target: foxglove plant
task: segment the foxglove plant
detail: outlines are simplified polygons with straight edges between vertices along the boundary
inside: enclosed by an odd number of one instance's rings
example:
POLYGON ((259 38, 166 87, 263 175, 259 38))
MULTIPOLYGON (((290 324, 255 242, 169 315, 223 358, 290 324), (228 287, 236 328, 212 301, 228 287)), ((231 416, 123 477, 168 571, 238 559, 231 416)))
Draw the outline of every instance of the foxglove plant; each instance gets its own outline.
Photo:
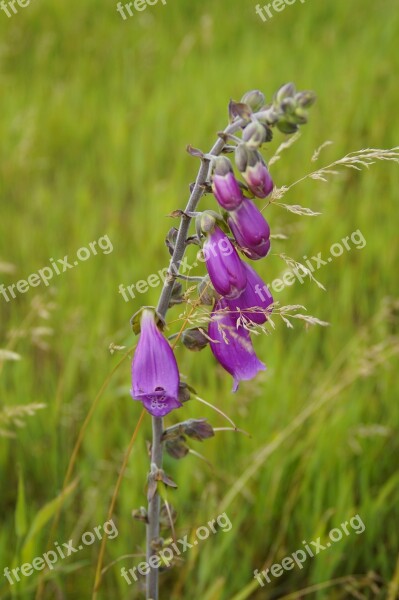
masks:
POLYGON ((205 419, 192 419, 164 428, 163 418, 174 409, 182 409, 193 391, 186 383, 181 382, 174 352, 164 334, 166 315, 170 307, 185 300, 179 279, 195 279, 180 274, 179 269, 188 244, 202 245, 202 254, 208 273, 200 282, 198 304, 211 305, 207 332, 200 327, 192 327, 169 337, 180 339, 189 350, 202 350, 209 344, 213 354, 222 367, 233 376, 233 391, 237 390, 239 383, 253 378, 267 367, 256 355, 251 339, 251 328, 265 324, 272 307, 273 299, 262 279, 250 265, 240 258, 239 252, 251 260, 263 259, 270 251, 270 227, 253 199, 267 197, 273 190, 273 181, 260 151, 261 146, 271 140, 273 126, 285 133, 294 133, 307 119, 306 110, 316 99, 312 92, 296 92, 293 84, 287 84, 278 90, 271 103, 266 104, 262 92, 255 90, 246 93, 239 103, 231 101, 229 105, 230 122, 207 154, 189 146, 188 152, 202 161, 185 210, 176 210, 171 216, 181 216, 180 229, 171 228, 166 243, 172 256, 157 308, 143 307, 132 318, 133 330, 140 336, 132 363, 132 395, 152 416, 151 468, 148 477, 148 510, 136 511, 137 518, 147 523, 147 563, 150 567, 146 584, 146 599, 158 600, 158 583, 157 550, 166 543, 160 536, 160 505, 161 485, 177 487, 162 469, 163 449, 175 458, 182 458, 188 454, 187 438, 203 440, 214 435, 214 430, 205 419), (200 196, 212 191, 223 215, 210 210, 197 212, 200 196), (244 183, 236 177, 232 163, 225 154, 234 153, 235 165, 243 177, 244 183), (196 235, 189 236, 189 226, 194 217, 196 222, 196 235))

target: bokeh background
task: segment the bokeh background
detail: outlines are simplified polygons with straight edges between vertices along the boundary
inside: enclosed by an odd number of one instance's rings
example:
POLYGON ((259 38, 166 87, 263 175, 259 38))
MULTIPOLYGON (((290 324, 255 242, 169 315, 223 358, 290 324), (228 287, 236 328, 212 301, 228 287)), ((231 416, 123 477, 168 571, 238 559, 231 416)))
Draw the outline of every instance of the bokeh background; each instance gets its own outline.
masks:
MULTIPOLYGON (((297 2, 265 23, 255 14, 255 2, 235 0, 160 3, 124 21, 116 11, 116 2, 34 0, 10 18, 0 12, 1 282, 7 286, 99 238, 107 234, 114 245, 112 253, 98 255, 7 303, 1 296, 0 459, 1 471, 0 598, 35 598, 39 574, 24 578, 19 585, 9 586, 2 571, 45 553, 54 514, 63 505, 51 537, 61 544, 104 522, 125 454, 142 408, 130 399, 130 361, 135 340, 128 320, 141 305, 157 303, 159 287, 126 302, 118 292, 118 284, 130 285, 165 267, 168 257, 163 238, 174 223, 166 214, 185 205, 189 184, 195 177, 199 162, 184 151, 188 143, 207 151, 227 121, 227 103, 252 88, 262 89, 269 100, 279 85, 293 80, 299 89, 314 89, 319 97, 300 139, 271 167, 276 185, 285 185, 360 148, 391 148, 398 144, 399 13, 396 0, 332 0, 297 2), (71 473, 72 489, 60 496, 69 461, 80 431, 82 442, 71 473), (322 150, 318 163, 310 162, 314 150, 328 139, 334 143, 322 150), (82 424, 97 397, 97 405, 83 433, 82 424)), ((378 162, 367 171, 342 170, 327 183, 308 179, 293 188, 283 200, 322 212, 318 217, 297 216, 275 205, 265 211, 273 231, 288 238, 274 240, 272 254, 256 266, 266 281, 271 281, 285 269, 280 252, 299 260, 305 255, 328 254, 330 246, 359 228, 367 241, 365 248, 348 251, 316 273, 326 292, 310 281, 287 287, 275 297, 282 305, 300 304, 330 327, 306 327, 298 320, 292 330, 276 317, 274 333, 256 337, 256 348, 269 370, 231 395, 231 378, 218 367, 208 349, 196 355, 177 348, 180 370, 201 397, 224 410, 251 438, 224 430, 203 444, 191 444, 208 462, 191 455, 178 462, 167 456, 164 467, 180 488, 168 496, 177 512, 176 532, 180 537, 225 511, 234 525, 231 531, 213 536, 186 554, 183 562, 162 576, 162 598, 216 600, 323 598, 399 598, 398 350, 397 217, 398 168, 395 163, 378 162), (302 546, 302 540, 325 539, 329 530, 359 513, 367 529, 360 535, 353 534, 262 588, 253 580, 253 570, 269 567, 302 546)), ((130 513, 144 504, 150 419, 146 415, 132 450, 113 514, 120 535, 106 545, 103 580, 97 598, 142 599, 141 587, 128 585, 119 573, 142 559, 120 557, 143 552, 146 529, 130 513)), ((99 542, 62 562, 46 578, 42 599, 91 599, 99 542)), ((229 426, 222 417, 193 399, 166 420, 170 424, 187 417, 207 417, 215 427, 229 426)), ((285 137, 277 133, 264 154, 268 159, 285 137)), ((183 309, 175 306, 169 317, 176 322, 183 309)))

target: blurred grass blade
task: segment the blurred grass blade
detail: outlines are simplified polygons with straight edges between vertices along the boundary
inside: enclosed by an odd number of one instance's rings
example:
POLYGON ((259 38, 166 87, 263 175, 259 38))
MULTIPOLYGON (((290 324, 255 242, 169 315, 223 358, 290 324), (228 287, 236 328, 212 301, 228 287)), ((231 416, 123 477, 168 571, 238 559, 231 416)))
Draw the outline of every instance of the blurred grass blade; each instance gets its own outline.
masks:
POLYGON ((24 482, 23 473, 21 466, 19 464, 18 471, 18 492, 16 508, 15 515, 15 529, 17 537, 19 538, 23 537, 26 533, 27 529, 26 502, 24 482))
POLYGON ((78 479, 74 479, 68 487, 55 498, 43 506, 38 512, 35 517, 25 540, 22 550, 23 562, 29 562, 29 558, 31 558, 34 545, 34 541, 36 536, 44 527, 47 523, 55 514, 64 501, 75 489, 77 485, 78 479))

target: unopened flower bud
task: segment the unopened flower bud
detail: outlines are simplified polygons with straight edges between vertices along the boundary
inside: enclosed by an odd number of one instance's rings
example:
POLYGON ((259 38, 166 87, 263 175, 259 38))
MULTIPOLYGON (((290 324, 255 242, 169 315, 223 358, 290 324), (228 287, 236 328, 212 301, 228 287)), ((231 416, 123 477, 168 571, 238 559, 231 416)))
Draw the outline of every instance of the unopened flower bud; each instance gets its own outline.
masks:
POLYGON ((204 305, 210 306, 214 305, 215 300, 219 299, 220 295, 216 291, 213 286, 208 275, 206 275, 198 285, 197 289, 200 303, 204 305))
POLYGON ((290 115, 294 113, 296 107, 296 103, 294 99, 295 98, 285 98, 280 104, 280 106, 284 114, 290 115))
POLYGON ((239 144, 236 148, 235 155, 235 162, 238 169, 241 173, 244 173, 247 167, 249 159, 249 153, 247 145, 245 143, 241 143, 243 144, 239 144))
POLYGON ((296 108, 292 117, 292 122, 296 124, 306 124, 308 121, 308 111, 303 108, 298 106, 296 108))
POLYGON ((277 124, 277 128, 283 133, 288 134, 292 134, 297 132, 299 128, 298 124, 293 123, 287 120, 280 120, 277 124))
POLYGON ((214 436, 214 431, 212 426, 208 423, 206 419, 202 418, 203 419, 189 419, 183 423, 184 427, 183 428, 184 434, 193 439, 200 441, 207 439, 214 436))
POLYGON ((170 307, 184 302, 184 291, 182 283, 179 281, 175 280, 173 286, 171 296, 169 303, 170 307))
POLYGON ((132 511, 132 515, 133 519, 143 522, 147 524, 149 523, 147 511, 144 507, 140 507, 139 509, 133 509, 132 511))
POLYGON ((253 90, 248 92, 242 97, 241 102, 247 104, 254 112, 260 109, 264 105, 265 101, 265 96, 261 91, 257 90, 253 90))
POLYGON ((274 107, 278 114, 277 128, 282 132, 286 134, 294 134, 299 128, 298 126, 307 123, 308 119, 308 114, 306 109, 310 107, 315 101, 316 97, 314 93, 310 91, 306 91, 295 93, 295 88, 289 86, 292 84, 288 84, 282 87, 277 93, 274 99, 274 107))
POLYGON ((186 329, 182 334, 181 339, 183 343, 186 348, 192 351, 199 351, 203 349, 208 345, 209 341, 200 328, 196 327, 197 328, 186 329))
POLYGON ((278 121, 279 117, 279 111, 273 106, 264 109, 259 112, 255 115, 257 120, 261 123, 265 125, 274 125, 278 121))
POLYGON ((187 383, 180 381, 179 385, 178 394, 178 398, 181 403, 183 403, 189 401, 191 397, 191 393, 193 390, 187 383))
POLYGON ((205 211, 199 215, 198 214, 197 221, 198 229, 205 234, 212 233, 215 228, 217 220, 214 214, 211 213, 211 211, 205 211))
POLYGON ((170 254, 173 255, 174 250, 178 232, 177 228, 173 227, 169 230, 169 231, 165 239, 165 243, 168 249, 170 254))
POLYGON ((296 91, 295 86, 293 83, 288 83, 279 88, 280 89, 276 92, 274 100, 277 104, 281 104, 281 103, 284 99, 289 98, 294 96, 296 91))
POLYGON ((303 91, 296 94, 295 98, 297 105, 303 108, 308 108, 312 106, 315 102, 316 100, 316 94, 312 91, 303 91))
POLYGON ((266 140, 267 135, 267 131, 265 127, 260 123, 255 120, 245 127, 242 136, 242 138, 248 147, 256 149, 260 147, 266 140))
POLYGON ((185 436, 181 436, 176 439, 165 441, 165 449, 169 455, 173 458, 178 459, 178 460, 184 458, 189 452, 189 448, 185 442, 185 436))
POLYGON ((237 145, 235 156, 236 164, 243 176, 248 186, 256 197, 263 198, 270 194, 273 188, 273 182, 266 165, 261 155, 258 151, 248 147, 245 143, 237 145))
POLYGON ((233 210, 241 204, 243 198, 241 190, 237 181, 234 175, 232 166, 230 160, 226 157, 222 156, 216 158, 214 162, 214 169, 212 177, 212 190, 219 204, 226 210, 233 210))

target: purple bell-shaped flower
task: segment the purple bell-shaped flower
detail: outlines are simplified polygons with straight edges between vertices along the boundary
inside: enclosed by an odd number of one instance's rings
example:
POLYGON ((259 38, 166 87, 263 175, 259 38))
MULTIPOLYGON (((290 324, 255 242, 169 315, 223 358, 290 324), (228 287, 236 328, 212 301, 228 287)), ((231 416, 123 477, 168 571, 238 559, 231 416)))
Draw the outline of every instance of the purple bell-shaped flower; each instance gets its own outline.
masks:
POLYGON ((212 177, 212 190, 220 206, 226 210, 232 210, 237 208, 241 203, 243 199, 243 195, 240 187, 235 177, 230 160, 226 157, 217 157, 214 162, 214 169, 212 177))
POLYGON ((233 298, 239 296, 246 286, 246 273, 243 262, 240 258, 236 250, 227 236, 219 227, 215 226, 207 235, 203 248, 206 266, 212 283, 215 289, 219 294, 228 298, 233 298))
POLYGON ((237 326, 235 316, 229 310, 229 306, 225 299, 221 298, 216 304, 214 309, 211 314, 211 319, 208 329, 208 334, 211 339, 210 344, 211 349, 214 355, 223 368, 232 375, 234 380, 233 391, 237 390, 240 381, 245 380, 249 380, 256 376, 259 371, 266 369, 266 366, 257 357, 252 344, 249 332, 241 325, 237 326))
MULTIPOLYGON (((256 271, 249 264, 243 263, 247 274, 247 286, 240 296, 234 299, 227 299, 226 303, 229 307, 231 311, 239 310, 242 316, 251 323, 261 325, 267 321, 268 312, 270 312, 269 308, 273 303, 273 298, 268 288, 256 271)), ((239 311, 234 316, 236 320, 239 316, 239 311)))
POLYGON ((260 198, 264 198, 270 194, 274 186, 271 176, 261 154, 257 150, 249 148, 245 143, 242 143, 237 146, 235 154, 235 159, 237 167, 242 174, 249 188, 256 197, 260 198))
POLYGON ((134 356, 132 366, 132 388, 131 392, 133 399, 141 401, 148 412, 155 417, 163 417, 174 409, 180 407, 182 403, 178 400, 179 384, 179 373, 177 363, 171 347, 156 325, 154 311, 149 309, 144 309, 141 318, 141 333, 134 356))
POLYGON ((257 260, 266 256, 270 249, 270 229, 269 225, 256 205, 251 200, 246 198, 237 209, 229 213, 227 222, 239 246, 244 254, 253 260, 257 260))

